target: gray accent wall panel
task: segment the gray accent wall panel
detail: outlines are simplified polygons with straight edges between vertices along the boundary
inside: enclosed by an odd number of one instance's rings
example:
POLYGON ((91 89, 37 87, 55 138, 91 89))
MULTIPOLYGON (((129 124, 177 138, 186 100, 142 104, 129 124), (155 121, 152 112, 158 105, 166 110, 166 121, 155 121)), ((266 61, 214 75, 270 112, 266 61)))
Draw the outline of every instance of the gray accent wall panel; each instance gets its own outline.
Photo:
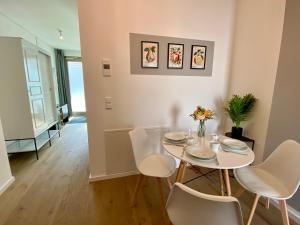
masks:
POLYGON ((150 75, 168 75, 191 76, 212 76, 213 61, 214 51, 214 41, 209 41, 190 39, 178 38, 162 36, 140 34, 130 33, 130 62, 131 74, 150 75), (141 68, 141 41, 148 41, 159 42, 159 68, 141 68), (183 69, 167 69, 168 49, 168 43, 184 44, 183 69), (205 69, 190 69, 191 53, 191 45, 198 45, 207 46, 206 53, 206 58, 205 69))
MULTIPOLYGON (((277 73, 271 109, 266 143, 264 156, 265 158, 271 154, 280 143, 288 139, 293 139, 300 143, 300 74, 300 46, 299 42, 300 38, 300 27, 298 21, 300 21, 300 0, 287 0, 286 5, 285 17, 282 40, 279 60, 277 73)), ((292 199, 288 200, 288 204, 300 212, 300 190, 298 190, 292 199)))

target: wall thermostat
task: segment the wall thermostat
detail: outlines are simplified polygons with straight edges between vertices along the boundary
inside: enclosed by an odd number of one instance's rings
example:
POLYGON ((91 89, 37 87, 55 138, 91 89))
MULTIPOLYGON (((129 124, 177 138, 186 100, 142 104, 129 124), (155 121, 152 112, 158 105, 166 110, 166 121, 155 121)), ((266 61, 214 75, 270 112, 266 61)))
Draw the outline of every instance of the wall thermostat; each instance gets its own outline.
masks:
POLYGON ((111 63, 110 59, 103 59, 102 62, 102 68, 103 76, 106 77, 110 77, 111 75, 111 63))

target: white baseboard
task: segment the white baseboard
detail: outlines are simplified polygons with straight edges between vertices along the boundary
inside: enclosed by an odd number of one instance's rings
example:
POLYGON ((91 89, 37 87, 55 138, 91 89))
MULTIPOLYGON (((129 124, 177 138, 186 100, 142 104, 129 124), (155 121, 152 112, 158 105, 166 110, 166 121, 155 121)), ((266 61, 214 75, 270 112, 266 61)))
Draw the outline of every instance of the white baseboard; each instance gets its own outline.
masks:
POLYGON ((139 174, 138 173, 137 171, 130 171, 128 172, 112 174, 107 175, 107 174, 93 176, 90 174, 89 178, 89 182, 94 182, 98 181, 111 179, 123 177, 139 174))
MULTIPOLYGON (((300 212, 295 209, 292 207, 288 205, 287 204, 289 217, 290 218, 295 222, 298 224, 300 224, 300 212)), ((278 201, 271 199, 270 198, 270 203, 280 210, 280 209, 278 201)))
POLYGON ((13 176, 7 180, 0 188, 0 195, 2 195, 7 189, 15 180, 15 176, 14 178, 13 176))

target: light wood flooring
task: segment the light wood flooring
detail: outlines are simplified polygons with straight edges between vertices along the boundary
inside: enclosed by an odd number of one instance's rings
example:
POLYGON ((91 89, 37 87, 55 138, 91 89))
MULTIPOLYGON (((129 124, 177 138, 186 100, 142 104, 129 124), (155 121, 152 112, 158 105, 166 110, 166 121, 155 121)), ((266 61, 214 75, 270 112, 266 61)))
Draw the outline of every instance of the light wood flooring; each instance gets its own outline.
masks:
MULTIPOLYGON (((65 126, 62 132, 62 137, 55 140, 51 148, 46 148, 40 152, 40 160, 36 161, 34 153, 21 154, 10 157, 12 172, 16 180, 0 198, 0 225, 159 225, 164 224, 160 206, 159 191, 155 179, 147 179, 137 197, 137 205, 130 208, 130 198, 138 176, 133 176, 98 182, 89 184, 88 155, 86 124, 71 124, 65 126)), ((270 210, 266 210, 263 206, 259 205, 252 224, 257 225, 278 225, 282 224, 279 210, 271 206, 270 210)), ((214 173, 206 178, 196 179, 187 185, 205 193, 217 194, 219 188, 207 179, 218 182, 218 173, 214 173)), ((254 197, 248 193, 246 193, 240 198, 244 215, 247 219, 249 212, 249 207, 252 203, 254 197)), ((191 178, 196 176, 192 170, 187 170, 187 177, 191 178)), ((236 184, 232 178, 233 190, 237 189, 236 184)), ((166 183, 165 188, 165 195, 169 194, 166 183)), ((223 225, 228 225, 225 220, 223 225)))

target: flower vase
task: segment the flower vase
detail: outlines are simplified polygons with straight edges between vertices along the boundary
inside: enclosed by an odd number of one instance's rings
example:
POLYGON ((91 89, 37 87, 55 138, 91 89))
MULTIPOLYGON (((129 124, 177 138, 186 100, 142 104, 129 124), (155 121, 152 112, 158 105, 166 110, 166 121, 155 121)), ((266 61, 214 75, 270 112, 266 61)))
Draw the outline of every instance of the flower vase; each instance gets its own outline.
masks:
POLYGON ((204 137, 205 135, 206 128, 205 125, 205 120, 200 120, 199 122, 198 133, 199 138, 200 137, 204 137))

